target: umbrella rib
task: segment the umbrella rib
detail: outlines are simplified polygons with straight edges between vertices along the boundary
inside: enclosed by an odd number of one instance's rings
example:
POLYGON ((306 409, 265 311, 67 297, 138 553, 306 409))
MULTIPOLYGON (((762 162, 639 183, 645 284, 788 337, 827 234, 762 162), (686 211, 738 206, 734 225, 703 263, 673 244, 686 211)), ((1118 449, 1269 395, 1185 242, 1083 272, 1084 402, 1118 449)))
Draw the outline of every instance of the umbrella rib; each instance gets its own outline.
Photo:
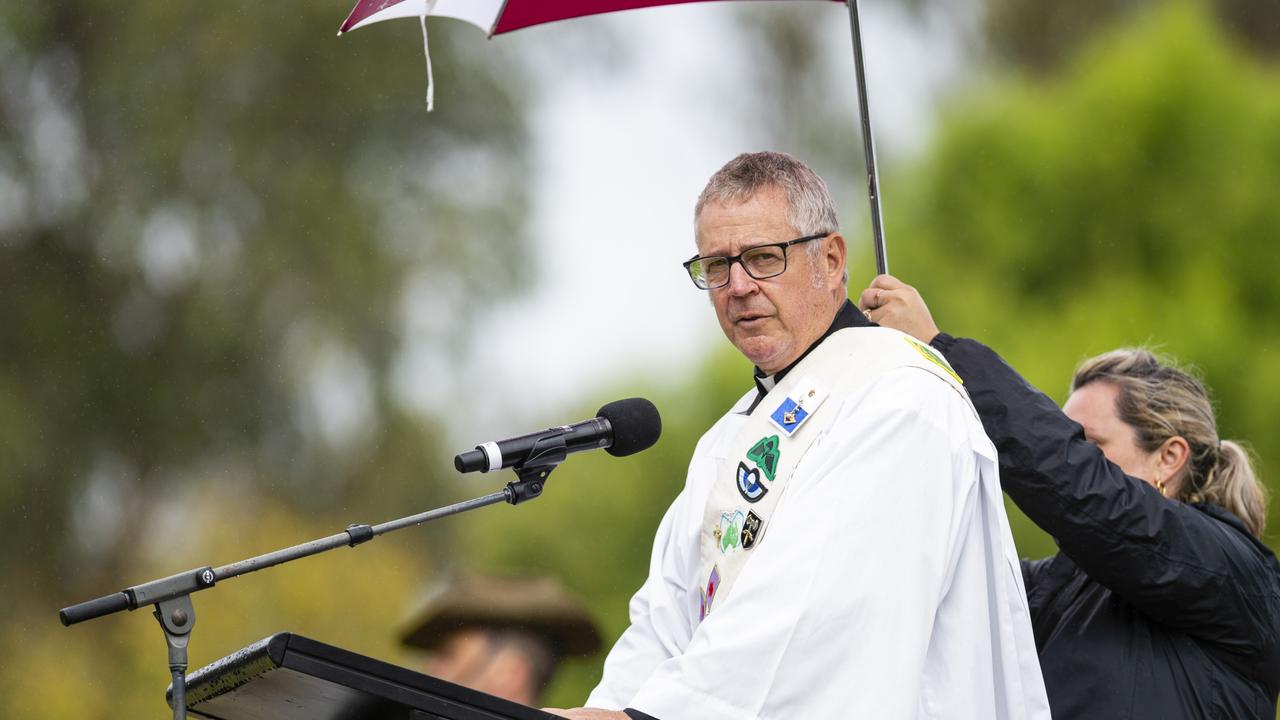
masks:
POLYGON ((493 23, 489 31, 489 38, 492 39, 502 18, 505 13, 510 0, 503 0, 502 4, 498 12, 495 16, 493 23))

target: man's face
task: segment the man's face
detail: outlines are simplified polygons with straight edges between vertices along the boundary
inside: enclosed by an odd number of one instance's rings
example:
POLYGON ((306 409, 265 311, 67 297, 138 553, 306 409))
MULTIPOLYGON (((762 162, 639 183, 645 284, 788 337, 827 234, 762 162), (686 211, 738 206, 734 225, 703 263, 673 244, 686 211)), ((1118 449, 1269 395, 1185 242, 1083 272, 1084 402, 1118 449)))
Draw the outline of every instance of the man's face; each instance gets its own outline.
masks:
POLYGON ((438 678, 519 703, 532 705, 537 701, 538 689, 534 684, 532 667, 528 656, 513 647, 505 646, 494 638, 491 632, 483 628, 471 627, 452 631, 423 666, 423 671, 438 678))
MULTIPOLYGON (((769 375, 788 366, 827 330, 833 320, 844 270, 844 241, 838 234, 826 238, 810 241, 821 245, 822 253, 812 257, 806 243, 787 248, 787 269, 780 275, 762 280, 752 279, 738 262, 731 265, 729 285, 708 291, 724 334, 752 362, 769 375)), ((801 234, 787 223, 787 200, 780 189, 769 187, 758 192, 745 203, 710 203, 703 207, 696 229, 699 256, 734 256, 751 247, 796 239, 801 234)))

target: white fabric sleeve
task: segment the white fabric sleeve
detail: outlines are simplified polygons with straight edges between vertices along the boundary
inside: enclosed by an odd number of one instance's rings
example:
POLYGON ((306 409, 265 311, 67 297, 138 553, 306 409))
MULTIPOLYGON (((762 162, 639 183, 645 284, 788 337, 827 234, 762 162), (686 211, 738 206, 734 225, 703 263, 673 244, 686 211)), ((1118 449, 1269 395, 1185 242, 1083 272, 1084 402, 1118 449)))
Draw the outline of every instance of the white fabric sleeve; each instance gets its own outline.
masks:
POLYGON ((687 489, 679 494, 665 514, 656 533, 647 580, 631 599, 629 606, 630 624, 606 657, 601 682, 588 696, 585 706, 615 710, 623 709, 656 668, 663 662, 678 654, 687 642, 693 630, 688 621, 677 612, 679 600, 684 592, 677 570, 680 565, 676 526, 680 525, 677 519, 685 510, 685 498, 689 493, 687 489))
POLYGON ((972 517, 977 497, 977 470, 964 414, 971 412, 959 395, 933 375, 910 367, 889 372, 862 396, 849 398, 839 410, 843 416, 802 458, 765 534, 729 594, 696 629, 683 653, 662 661, 628 705, 661 720, 848 717, 887 719, 917 717, 922 704, 922 683, 936 611, 950 584, 958 538, 972 517))

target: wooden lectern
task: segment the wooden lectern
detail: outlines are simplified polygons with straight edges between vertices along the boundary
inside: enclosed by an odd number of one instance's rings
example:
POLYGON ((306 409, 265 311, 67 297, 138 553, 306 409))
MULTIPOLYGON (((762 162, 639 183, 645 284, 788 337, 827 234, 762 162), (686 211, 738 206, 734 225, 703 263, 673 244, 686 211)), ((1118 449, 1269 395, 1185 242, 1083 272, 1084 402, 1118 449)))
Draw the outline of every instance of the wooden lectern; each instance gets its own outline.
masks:
MULTIPOLYGON (((553 715, 295 634, 279 633, 249 646, 188 675, 185 702, 190 716, 221 720, 558 720, 553 715)), ((167 695, 172 706, 172 687, 167 695)))

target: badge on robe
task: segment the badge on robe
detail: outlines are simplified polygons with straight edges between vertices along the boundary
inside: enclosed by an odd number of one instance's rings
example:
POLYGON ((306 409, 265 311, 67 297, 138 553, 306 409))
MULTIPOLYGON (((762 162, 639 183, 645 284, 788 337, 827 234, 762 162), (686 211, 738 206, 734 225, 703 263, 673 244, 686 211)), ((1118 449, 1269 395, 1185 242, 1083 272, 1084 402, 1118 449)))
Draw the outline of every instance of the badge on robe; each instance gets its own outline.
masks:
POLYGON ((742 497, 750 503, 755 503, 761 500, 769 490, 761 481, 759 468, 748 468, 744 462, 739 462, 736 473, 737 487, 742 497))
POLYGON ((725 553, 740 546, 741 530, 745 517, 742 511, 721 512, 719 523, 713 534, 719 542, 720 553, 725 553))
POLYGON ((747 452, 747 459, 753 461, 770 482, 774 481, 780 457, 779 438, 776 434, 761 439, 747 452))
POLYGON ((740 535, 740 544, 743 550, 750 550, 755 544, 761 529, 762 523, 762 519, 753 512, 749 511, 745 520, 743 523, 740 535))
POLYGON ((700 620, 705 618, 710 609, 715 597, 716 592, 720 585, 720 577, 718 565, 713 567, 708 580, 707 585, 705 590, 700 590, 700 620))
POLYGON ((821 404, 828 397, 828 392, 809 376, 802 378, 793 388, 791 392, 769 416, 771 423, 790 438, 805 421, 821 404))

